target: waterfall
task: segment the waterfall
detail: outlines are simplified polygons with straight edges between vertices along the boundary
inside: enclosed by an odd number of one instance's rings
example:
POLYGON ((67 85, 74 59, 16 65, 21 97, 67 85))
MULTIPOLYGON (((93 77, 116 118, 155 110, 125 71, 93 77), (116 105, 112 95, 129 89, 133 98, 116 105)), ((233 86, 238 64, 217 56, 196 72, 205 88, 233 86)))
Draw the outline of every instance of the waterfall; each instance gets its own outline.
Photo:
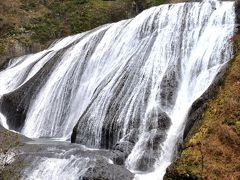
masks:
MULTIPOLYGON (((223 2, 215 0, 206 0, 202 2, 171 4, 163 5, 146 10, 132 19, 105 25, 90 31, 62 39, 51 45, 47 50, 11 60, 7 68, 0 72, 1 122, 4 126, 20 132, 28 137, 33 138, 47 137, 51 138, 72 139, 72 142, 83 144, 89 147, 117 150, 126 153, 125 166, 134 173, 141 171, 148 174, 142 175, 136 175, 136 179, 140 178, 161 178, 167 167, 172 161, 176 144, 182 138, 187 116, 192 105, 208 88, 222 68, 232 57, 232 45, 229 39, 233 36, 235 21, 234 2, 223 2)), ((30 173, 34 177, 41 172, 44 177, 50 172, 44 169, 50 163, 54 165, 59 160, 59 169, 65 169, 70 162, 82 164, 82 160, 64 160, 44 159, 36 170, 30 173)), ((59 170, 54 172, 60 174, 59 170)))
POLYGON ((44 158, 36 159, 33 163, 33 165, 39 164, 37 166, 29 167, 25 170, 26 177, 23 177, 23 179, 34 180, 39 179, 39 180, 48 178, 49 179, 54 179, 71 180, 75 180, 77 176, 78 177, 81 177, 87 170, 87 168, 91 167, 90 162, 88 158, 77 158, 74 156, 72 156, 67 159, 53 158, 44 158))

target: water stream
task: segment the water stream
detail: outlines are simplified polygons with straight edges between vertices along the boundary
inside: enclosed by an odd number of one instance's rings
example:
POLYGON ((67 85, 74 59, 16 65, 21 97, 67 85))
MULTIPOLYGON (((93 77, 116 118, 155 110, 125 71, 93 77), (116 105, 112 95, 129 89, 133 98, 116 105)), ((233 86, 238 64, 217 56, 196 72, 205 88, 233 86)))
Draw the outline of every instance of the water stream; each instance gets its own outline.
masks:
MULTIPOLYGON (((198 99, 208 88, 223 66, 231 59, 233 54, 230 39, 233 35, 235 23, 234 2, 222 2, 215 0, 206 0, 202 2, 171 4, 163 5, 146 10, 133 19, 105 25, 91 31, 68 37, 56 42, 47 49, 36 54, 31 54, 11 60, 7 68, 0 72, 0 96, 2 101, 0 117, 1 123, 5 128, 19 131, 24 135, 31 138, 47 137, 68 140, 72 137, 72 141, 97 149, 115 149, 122 147, 131 149, 125 161, 125 167, 136 173, 135 179, 161 179, 174 156, 176 145, 182 137, 188 113, 194 101, 198 99), (9 122, 10 113, 20 113, 20 108, 25 115, 21 123, 9 122), (6 99, 11 102, 11 98, 18 100, 20 105, 15 110, 3 108, 6 99)), ((68 177, 68 172, 72 179, 78 178, 85 170, 75 172, 72 168, 86 163, 88 159, 77 159, 72 155, 69 159, 43 158, 35 167, 27 170, 23 179, 30 177, 35 177, 51 179, 57 177, 68 177)))

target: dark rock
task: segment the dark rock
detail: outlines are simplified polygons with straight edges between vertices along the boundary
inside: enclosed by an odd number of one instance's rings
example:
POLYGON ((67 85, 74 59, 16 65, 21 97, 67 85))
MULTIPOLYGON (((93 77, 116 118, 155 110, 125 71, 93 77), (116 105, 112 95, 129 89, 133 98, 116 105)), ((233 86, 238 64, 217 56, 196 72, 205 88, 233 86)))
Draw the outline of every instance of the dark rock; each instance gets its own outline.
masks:
POLYGON ((152 150, 155 151, 159 150, 159 147, 162 142, 166 139, 166 133, 159 130, 158 129, 157 133, 156 133, 152 136, 150 141, 149 143, 152 150))
POLYGON ((153 152, 149 150, 150 151, 145 151, 144 153, 139 160, 138 159, 137 165, 138 166, 134 167, 140 171, 150 171, 154 170, 153 167, 154 164, 156 160, 156 157, 153 156, 153 152))
POLYGON ((164 112, 160 110, 158 110, 158 112, 154 110, 152 112, 148 114, 148 119, 146 127, 147 127, 150 132, 152 129, 156 129, 160 130, 165 131, 169 128, 171 124, 171 120, 169 116, 164 112))
POLYGON ((168 69, 165 74, 161 83, 160 87, 161 93, 160 91, 161 101, 162 107, 167 107, 165 108, 172 107, 173 107, 175 103, 176 99, 177 92, 178 90, 178 86, 179 82, 178 81, 179 77, 178 76, 178 72, 181 72, 174 66, 170 68, 172 69, 168 69))
POLYGON ((116 164, 120 165, 124 165, 124 163, 126 159, 131 152, 134 146, 134 144, 128 141, 121 141, 123 142, 118 142, 114 147, 112 152, 113 152, 114 156, 113 154, 113 162, 116 164))
POLYGON ((89 168, 82 178, 84 180, 131 180, 134 178, 134 174, 133 174, 128 170, 125 168, 121 166, 110 164, 103 162, 97 161, 94 166, 94 167, 89 168))
POLYGON ((122 141, 124 142, 120 142, 115 145, 114 150, 118 150, 122 152, 127 152, 125 153, 130 154, 131 150, 132 151, 134 144, 127 141, 122 141))
POLYGON ((164 130, 169 129, 169 128, 171 124, 171 120, 169 116, 164 112, 163 112, 159 114, 158 117, 158 129, 164 130))
POLYGON ((150 132, 151 134, 149 138, 143 146, 144 152, 140 159, 139 158, 136 164, 138 165, 134 168, 141 171, 150 171, 154 170, 154 168, 153 166, 156 160, 160 156, 161 150, 161 143, 165 141, 166 137, 166 132, 164 131, 157 130, 153 130, 150 132))
POLYGON ((120 165, 124 165, 125 161, 127 157, 127 154, 121 151, 117 150, 113 150, 112 153, 113 153, 112 157, 114 164, 120 165))

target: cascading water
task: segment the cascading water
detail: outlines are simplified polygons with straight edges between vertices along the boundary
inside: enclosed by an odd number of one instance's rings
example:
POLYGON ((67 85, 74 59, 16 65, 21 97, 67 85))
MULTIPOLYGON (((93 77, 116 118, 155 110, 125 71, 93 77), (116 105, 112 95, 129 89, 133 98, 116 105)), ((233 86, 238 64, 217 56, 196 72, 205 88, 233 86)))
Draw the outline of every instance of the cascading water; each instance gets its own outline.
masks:
MULTIPOLYGON (((102 148, 125 151, 127 157, 125 161, 126 167, 134 172, 141 171, 153 173, 145 175, 137 175, 136 178, 161 178, 166 168, 172 160, 177 142, 182 136, 187 116, 193 102, 197 99, 207 90, 220 70, 232 56, 232 46, 229 39, 233 36, 235 15, 234 10, 234 2, 221 2, 214 0, 200 2, 184 3, 155 7, 145 11, 133 19, 106 25, 91 31, 63 39, 55 43, 48 49, 39 53, 22 57, 12 60, 7 68, 0 72, 1 120, 5 127, 16 130, 31 138, 48 137, 67 139, 72 135, 72 141, 96 148, 102 148)), ((46 167, 51 160, 45 159, 41 164, 46 167)), ((42 173, 43 171, 35 169, 31 174, 42 173)), ((63 169, 65 160, 61 160, 59 167, 63 169)), ((45 177, 51 170, 43 172, 45 177)))
POLYGON ((73 180, 78 179, 75 177, 81 177, 87 170, 91 165, 92 162, 87 158, 76 157, 72 155, 66 159, 67 158, 39 158, 35 160, 32 164, 33 167, 28 167, 25 171, 26 176, 22 178, 24 179, 33 180, 39 179, 39 180, 48 179, 58 179, 69 180, 73 180))

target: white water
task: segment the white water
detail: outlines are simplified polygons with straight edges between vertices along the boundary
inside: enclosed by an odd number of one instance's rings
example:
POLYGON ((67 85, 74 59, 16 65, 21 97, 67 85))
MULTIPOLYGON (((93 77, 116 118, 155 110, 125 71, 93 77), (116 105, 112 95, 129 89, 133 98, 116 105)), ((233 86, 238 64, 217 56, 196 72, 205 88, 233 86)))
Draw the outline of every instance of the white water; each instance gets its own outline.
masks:
MULTIPOLYGON (((234 13, 234 2, 224 2, 220 3, 215 1, 212 1, 215 5, 216 10, 212 11, 212 7, 210 3, 201 3, 201 7, 196 3, 191 9, 188 17, 190 22, 193 22, 194 29, 185 32, 193 39, 185 39, 188 41, 196 42, 188 56, 186 58, 186 64, 182 64, 183 69, 182 76, 182 80, 174 107, 169 114, 172 121, 172 125, 169 130, 167 138, 162 147, 162 153, 155 165, 155 172, 141 176, 136 176, 136 179, 162 179, 162 177, 165 173, 166 168, 170 165, 173 159, 175 147, 179 139, 182 136, 188 111, 194 101, 198 98, 206 91, 225 62, 231 59, 231 50, 230 39, 233 34, 235 16, 234 13), (209 18, 207 24, 206 21, 204 32, 201 34, 202 23, 198 23, 204 20, 204 16, 209 18), (225 54, 222 56, 220 52, 223 48, 227 48, 225 54)), ((187 51, 189 46, 187 45, 185 50, 187 51)))
POLYGON ((83 159, 77 158, 79 159, 74 159, 74 157, 70 157, 69 159, 64 159, 48 158, 44 158, 42 162, 36 162, 36 164, 40 164, 27 176, 29 177, 25 179, 34 180, 50 179, 48 180, 56 179, 69 180, 73 180, 77 178, 75 177, 80 177, 86 172, 89 167, 87 164, 88 164, 88 159, 83 159))
POLYGON ((5 129, 9 129, 6 118, 1 112, 0 115, 0 125, 2 125, 5 129))
POLYGON ((47 158, 45 157, 41 158, 37 158, 32 164, 35 166, 31 167, 33 166, 28 167, 25 171, 25 176, 21 179, 32 180, 51 180, 55 179, 68 180, 73 180, 77 179, 83 175, 88 169, 94 165, 90 163, 92 163, 89 158, 82 158, 76 157, 72 155, 72 156, 66 159, 64 157, 63 159, 57 158, 47 158))
MULTIPOLYGON (((41 85, 40 90, 30 103, 22 133, 26 136, 36 138, 40 137, 69 138, 75 125, 79 121, 78 129, 80 129, 77 139, 81 143, 97 148, 101 148, 105 136, 102 130, 104 126, 115 133, 113 143, 125 141, 126 137, 137 129, 138 140, 126 161, 126 167, 133 171, 137 171, 145 153, 152 152, 155 159, 153 172, 145 175, 136 175, 136 179, 161 179, 167 166, 171 163, 174 153, 175 146, 178 140, 182 135, 187 114, 193 102, 204 93, 210 85, 221 68, 232 56, 232 46, 230 41, 234 28, 234 2, 220 2, 213 0, 200 3, 184 3, 155 7, 145 11, 133 19, 103 26, 93 31, 66 38, 56 43, 48 49, 39 53, 18 58, 12 61, 8 68, 0 72, 0 96, 8 93, 12 93, 31 79, 53 57, 65 47, 67 47, 58 58, 58 62, 51 72, 45 84, 41 85), (167 113, 171 120, 171 128, 158 129, 158 118, 163 112, 167 113), (160 139, 158 147, 148 149, 148 145, 160 133, 164 138, 160 139)), ((33 173, 42 174, 38 169, 44 169, 53 160, 44 160, 33 173)), ((0 113, 1 123, 8 128, 5 117, 0 113)), ((43 173, 46 177, 53 169, 43 173)), ((59 169, 64 165, 65 161, 61 161, 59 169)))

